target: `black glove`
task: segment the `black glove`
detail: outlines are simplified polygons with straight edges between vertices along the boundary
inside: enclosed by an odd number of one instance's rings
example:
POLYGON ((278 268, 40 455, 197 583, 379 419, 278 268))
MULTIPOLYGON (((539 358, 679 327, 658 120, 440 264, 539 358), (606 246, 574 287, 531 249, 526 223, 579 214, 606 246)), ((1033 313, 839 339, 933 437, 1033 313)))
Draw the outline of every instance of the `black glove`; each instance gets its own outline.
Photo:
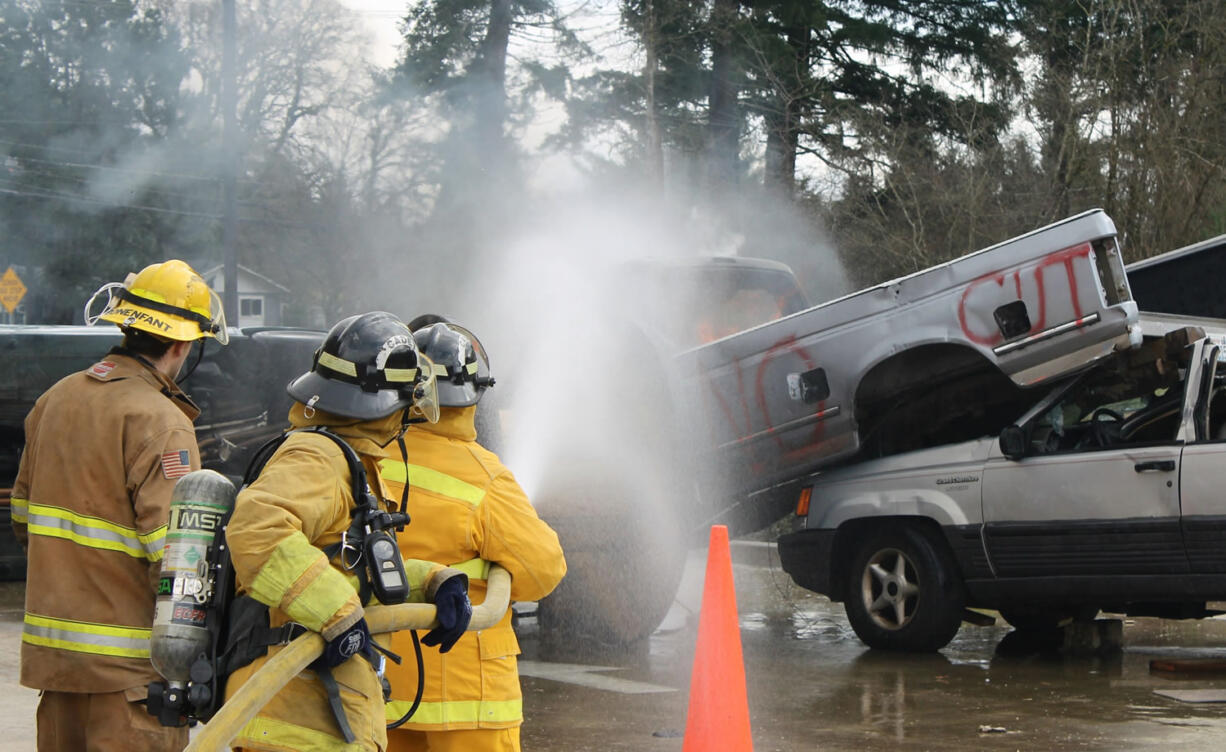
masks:
POLYGON ((323 653, 312 663, 312 667, 330 669, 340 665, 353 656, 367 653, 372 650, 370 633, 366 620, 362 618, 346 631, 326 643, 323 653))
POLYGON ((428 646, 439 646, 440 653, 447 653, 459 639, 467 628, 472 617, 472 607, 467 594, 467 577, 461 575, 449 578, 440 585, 434 596, 434 603, 436 607, 439 626, 428 632, 421 642, 428 646))

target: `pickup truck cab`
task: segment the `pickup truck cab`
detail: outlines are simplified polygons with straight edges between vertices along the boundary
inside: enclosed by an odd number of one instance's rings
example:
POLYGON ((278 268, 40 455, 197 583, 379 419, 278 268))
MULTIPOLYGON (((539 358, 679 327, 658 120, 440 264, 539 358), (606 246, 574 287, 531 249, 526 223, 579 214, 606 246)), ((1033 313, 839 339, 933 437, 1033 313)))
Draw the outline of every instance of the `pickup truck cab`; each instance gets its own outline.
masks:
POLYGON ((808 482, 808 505, 795 530, 778 541, 782 566, 798 584, 844 603, 848 618, 861 640, 873 648, 935 651, 954 637, 967 607, 995 609, 1016 628, 1053 626, 1064 619, 1105 611, 1176 618, 1207 616, 1206 601, 1226 599, 1226 348, 1226 322, 1204 322, 1212 333, 1175 318, 1142 315, 1146 339, 1141 347, 1112 354, 1088 369, 1038 392, 1031 406, 996 435, 891 456, 821 473, 808 482))

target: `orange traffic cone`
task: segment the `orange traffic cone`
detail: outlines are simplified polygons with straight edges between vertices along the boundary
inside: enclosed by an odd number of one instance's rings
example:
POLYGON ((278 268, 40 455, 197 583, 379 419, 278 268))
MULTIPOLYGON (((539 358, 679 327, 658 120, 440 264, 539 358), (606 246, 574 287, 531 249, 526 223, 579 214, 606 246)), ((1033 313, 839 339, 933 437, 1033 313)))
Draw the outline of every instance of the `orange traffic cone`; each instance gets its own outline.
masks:
POLYGON ((721 524, 712 527, 690 691, 686 730, 682 752, 752 752, 746 685, 727 528, 721 524))

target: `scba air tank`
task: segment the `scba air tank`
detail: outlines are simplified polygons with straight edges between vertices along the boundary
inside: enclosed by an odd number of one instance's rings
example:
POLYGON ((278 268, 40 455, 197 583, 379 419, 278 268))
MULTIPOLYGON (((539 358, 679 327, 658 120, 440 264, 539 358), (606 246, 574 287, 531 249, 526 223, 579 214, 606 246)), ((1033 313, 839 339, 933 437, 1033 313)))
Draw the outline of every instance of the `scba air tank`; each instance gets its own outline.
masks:
POLYGON ((192 666, 200 655, 210 649, 210 634, 206 624, 206 609, 214 592, 214 574, 210 566, 209 550, 215 538, 222 530, 234 505, 236 490, 232 482, 213 470, 198 470, 187 474, 177 481, 173 491, 152 630, 151 658, 154 668, 166 679, 170 689, 186 687, 192 666))

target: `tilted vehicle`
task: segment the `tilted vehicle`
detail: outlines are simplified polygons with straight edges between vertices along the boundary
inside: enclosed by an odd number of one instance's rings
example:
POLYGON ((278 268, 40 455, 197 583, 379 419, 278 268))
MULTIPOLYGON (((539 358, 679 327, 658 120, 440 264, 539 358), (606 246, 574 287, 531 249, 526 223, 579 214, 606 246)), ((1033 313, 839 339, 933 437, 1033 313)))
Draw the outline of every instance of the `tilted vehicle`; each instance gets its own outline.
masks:
MULTIPOLYGON (((608 354, 601 367, 630 374, 631 397, 606 399, 616 413, 592 416, 593 401, 586 392, 573 412, 609 436, 631 434, 638 451, 580 472, 580 481, 536 497, 543 516, 556 524, 571 561, 585 563, 560 586, 588 594, 571 600, 563 621, 607 626, 625 620, 617 636, 649 632, 670 602, 680 561, 666 554, 675 529, 698 530, 713 522, 728 524, 735 535, 778 521, 794 503, 796 485, 818 467, 976 437, 1012 418, 1036 397, 1033 387, 1062 377, 1141 340, 1112 220, 1093 210, 909 276, 807 308, 788 269, 744 259, 688 261, 631 268, 636 309, 611 318, 635 323, 644 344, 608 354), (680 473, 657 472, 661 464, 682 468, 680 473)), ((546 618, 567 600, 543 603, 546 618)), ((557 463, 578 467, 582 459, 557 463)))
POLYGON ((1226 599, 1226 498, 1220 493, 1226 478, 1226 322, 1208 322, 1212 335, 1181 318, 1143 315, 1144 346, 1113 354, 1083 372, 1050 386, 998 434, 864 462, 816 474, 808 484, 807 512, 798 519, 799 529, 779 538, 781 566, 799 585, 842 602, 855 632, 871 647, 915 651, 940 649, 955 635, 967 608, 995 609, 1016 628, 1050 627, 1069 617, 1089 617, 1100 611, 1179 618, 1207 616, 1206 601, 1226 599))
POLYGON ((780 518, 796 497, 786 487, 816 469, 855 457, 880 456, 971 437, 1026 398, 1021 391, 1078 370, 1116 350, 1139 344, 1136 315, 1111 218, 1096 209, 919 272, 796 313, 680 354, 677 365, 685 414, 704 421, 696 432, 706 496, 729 495, 741 500, 779 488, 774 497, 753 499, 768 522, 780 518), (917 411, 929 416, 924 422, 913 419, 917 411))

